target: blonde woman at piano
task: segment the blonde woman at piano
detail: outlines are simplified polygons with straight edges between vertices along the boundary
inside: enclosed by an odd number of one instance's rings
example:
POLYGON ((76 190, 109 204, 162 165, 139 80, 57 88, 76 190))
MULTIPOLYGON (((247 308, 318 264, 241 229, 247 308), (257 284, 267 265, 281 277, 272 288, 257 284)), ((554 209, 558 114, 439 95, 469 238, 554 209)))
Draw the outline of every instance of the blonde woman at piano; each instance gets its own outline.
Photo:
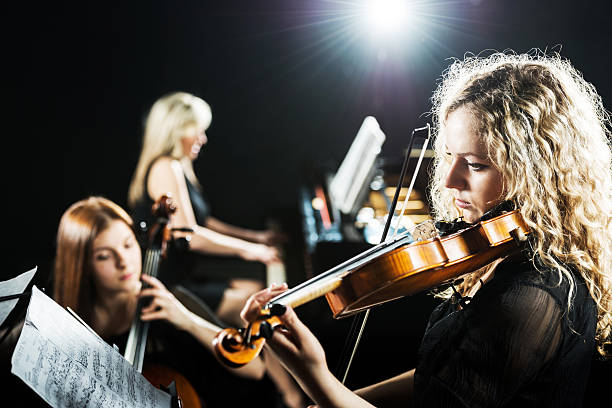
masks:
MULTIPOLYGON (((135 222, 149 221, 151 205, 163 195, 170 195, 177 208, 173 216, 173 224, 177 227, 184 227, 193 230, 185 234, 189 237, 189 247, 170 252, 161 279, 169 287, 180 284, 200 297, 216 314, 219 319, 230 325, 241 325, 240 311, 250 295, 262 289, 266 284, 267 268, 281 263, 279 253, 273 245, 281 242, 285 239, 284 235, 273 230, 253 230, 228 224, 211 216, 209 205, 194 171, 193 164, 207 140, 206 132, 212 120, 211 110, 208 104, 200 98, 186 92, 174 92, 161 97, 152 105, 146 120, 140 156, 128 190, 128 203, 135 222)), ((269 358, 266 362, 268 372, 278 386, 288 407, 303 406, 304 395, 291 378, 275 359, 269 358)))
POLYGON ((190 287, 217 312, 219 317, 228 323, 239 324, 239 311, 249 295, 262 288, 265 283, 263 276, 265 265, 280 261, 278 251, 272 246, 280 236, 272 230, 253 230, 228 224, 211 216, 210 208, 193 168, 193 162, 207 141, 206 131, 212 120, 211 110, 208 104, 200 98, 184 92, 175 92, 162 97, 154 103, 147 117, 139 160, 131 182, 128 194, 128 202, 137 223, 148 219, 151 205, 164 194, 170 194, 177 207, 173 218, 175 225, 192 229, 188 251, 178 254, 183 264, 188 263, 191 270, 197 269, 204 259, 202 267, 208 269, 210 273, 197 277, 190 275, 184 277, 168 276, 168 283, 177 281, 190 286, 197 280, 196 288, 190 287), (231 271, 242 268, 253 272, 250 276, 243 274, 242 279, 235 279, 231 271), (246 262, 226 262, 223 258, 239 259, 246 262), (204 254, 210 257, 193 256, 193 253, 204 254))

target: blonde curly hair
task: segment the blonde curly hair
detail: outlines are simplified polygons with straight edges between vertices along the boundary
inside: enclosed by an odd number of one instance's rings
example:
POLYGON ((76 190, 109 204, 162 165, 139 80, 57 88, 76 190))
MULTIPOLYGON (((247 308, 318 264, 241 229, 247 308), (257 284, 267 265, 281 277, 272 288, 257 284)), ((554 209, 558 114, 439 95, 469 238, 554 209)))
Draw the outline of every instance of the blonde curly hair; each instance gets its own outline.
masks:
MULTIPOLYGON (((503 175, 505 199, 513 201, 532 231, 534 255, 545 265, 559 271, 559 281, 565 276, 570 283, 569 306, 575 290, 567 265, 571 266, 581 274, 598 308, 597 345, 601 355, 610 356, 606 348, 611 342, 612 307, 612 168, 609 115, 593 85, 587 82, 569 61, 557 55, 535 50, 524 54, 494 52, 487 56, 467 56, 462 60, 455 60, 445 72, 432 98, 435 141, 435 154, 430 194, 435 218, 452 219, 460 215, 453 203, 452 192, 445 188, 445 179, 448 169, 444 136, 446 119, 451 112, 463 106, 470 110, 479 126, 478 131, 488 149, 489 158, 503 175)), ((478 277, 464 280, 460 290, 465 292, 478 277)))

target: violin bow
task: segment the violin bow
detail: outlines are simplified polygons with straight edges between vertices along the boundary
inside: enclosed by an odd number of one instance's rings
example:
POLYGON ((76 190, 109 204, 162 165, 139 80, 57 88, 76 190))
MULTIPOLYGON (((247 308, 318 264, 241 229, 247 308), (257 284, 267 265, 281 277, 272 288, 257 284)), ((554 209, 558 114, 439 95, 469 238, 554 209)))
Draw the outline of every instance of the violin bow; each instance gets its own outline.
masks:
MULTIPOLYGON (((403 181, 406 175, 409 161, 413 147, 416 132, 427 130, 427 136, 424 141, 418 161, 416 165, 408 192, 405 198, 402 210, 395 227, 394 236, 397 234, 400 219, 403 215, 421 165, 426 150, 431 136, 431 128, 428 122, 426 126, 414 129, 411 134, 408 148, 406 151, 400 176, 389 211, 381 237, 380 243, 385 242, 397 204, 403 181)), ((364 311, 358 312, 353 318, 338 366, 337 373, 342 373, 342 383, 345 383, 351 365, 363 333, 371 310, 369 308, 364 311), (352 343, 352 350, 350 347, 352 343)))

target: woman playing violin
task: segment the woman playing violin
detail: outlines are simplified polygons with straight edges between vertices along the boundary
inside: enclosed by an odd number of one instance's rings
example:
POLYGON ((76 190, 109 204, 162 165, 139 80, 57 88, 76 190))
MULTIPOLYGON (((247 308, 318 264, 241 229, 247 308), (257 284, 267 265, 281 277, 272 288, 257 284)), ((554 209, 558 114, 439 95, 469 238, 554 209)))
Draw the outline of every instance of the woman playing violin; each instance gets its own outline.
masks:
MULTIPOLYGON (((457 60, 448 68, 432 97, 435 132, 435 167, 430 190, 435 219, 477 223, 486 212, 502 205, 517 209, 532 232, 523 248, 469 274, 449 290, 435 294, 445 299, 432 313, 418 353, 417 367, 397 376, 356 391, 349 390, 329 371, 322 346, 289 306, 280 317, 282 324, 265 344, 277 354, 312 400, 321 407, 402 406, 527 406, 582 406, 593 355, 609 356, 612 296, 611 278, 612 272, 612 181, 608 115, 597 92, 566 59, 534 52, 529 54, 500 53, 457 60)), ((271 287, 250 297, 241 314, 245 321, 254 321, 264 304, 287 289, 285 285, 271 287)))
MULTIPOLYGON (((132 220, 122 208, 111 201, 101 197, 89 197, 70 206, 62 216, 57 235, 57 246, 54 271, 54 298, 61 305, 72 309, 109 344, 116 344, 123 352, 139 298, 146 297, 151 299, 150 304, 142 308, 141 320, 146 321, 155 321, 149 332, 145 362, 150 361, 167 366, 185 376, 204 402, 203 406, 217 406, 217 398, 229 403, 233 400, 221 392, 225 384, 233 384, 238 390, 251 388, 263 391, 262 401, 268 401, 272 407, 277 398, 275 388, 265 375, 263 360, 259 359, 239 369, 225 369, 216 361, 211 352, 212 338, 221 328, 188 310, 157 278, 142 273, 141 248, 133 230, 132 220), (141 281, 151 286, 141 290, 141 281)), ((239 391, 232 394, 234 398, 241 398, 239 391)))

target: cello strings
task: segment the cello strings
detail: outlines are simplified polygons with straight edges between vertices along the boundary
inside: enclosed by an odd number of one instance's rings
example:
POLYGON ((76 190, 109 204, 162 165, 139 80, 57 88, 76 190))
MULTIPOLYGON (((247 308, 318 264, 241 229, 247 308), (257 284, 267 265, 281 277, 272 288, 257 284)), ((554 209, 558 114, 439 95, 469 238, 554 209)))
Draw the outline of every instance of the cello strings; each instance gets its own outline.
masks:
MULTIPOLYGON (((139 353, 137 341, 142 335, 144 328, 140 319, 140 310, 143 305, 143 299, 139 300, 136 313, 134 317, 134 321, 131 328, 125 348, 124 357, 133 365, 136 359, 136 357, 139 353)), ((144 274, 150 274, 147 272, 152 270, 153 265, 155 265, 156 259, 159 259, 159 251, 147 250, 144 257, 144 265, 142 270, 144 274)))

